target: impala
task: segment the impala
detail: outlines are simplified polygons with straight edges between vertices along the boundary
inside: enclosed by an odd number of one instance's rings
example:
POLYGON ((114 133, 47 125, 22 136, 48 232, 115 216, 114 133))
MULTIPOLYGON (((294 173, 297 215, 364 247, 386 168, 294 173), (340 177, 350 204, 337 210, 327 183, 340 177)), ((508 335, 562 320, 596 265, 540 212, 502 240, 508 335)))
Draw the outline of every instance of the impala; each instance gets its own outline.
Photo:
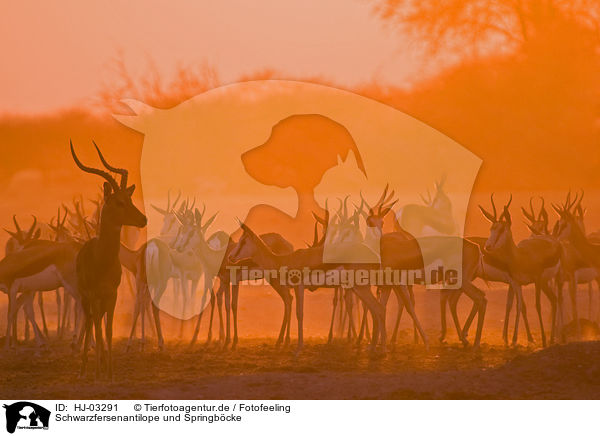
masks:
POLYGON ((108 376, 111 380, 113 375, 112 358, 112 341, 114 312, 117 296, 117 289, 120 283, 122 271, 119 259, 120 237, 122 226, 129 225, 142 228, 146 226, 148 218, 132 203, 132 196, 136 185, 127 186, 128 170, 113 167, 107 163, 98 147, 94 144, 102 163, 107 170, 117 173, 122 177, 119 185, 109 172, 83 165, 77 157, 72 143, 70 143, 71 153, 76 165, 84 172, 97 175, 104 179, 104 202, 101 212, 100 226, 98 236, 86 242, 77 255, 76 268, 80 295, 85 316, 85 338, 80 376, 85 376, 87 368, 87 354, 92 332, 92 325, 94 325, 96 342, 96 378, 100 377, 100 367, 104 351, 102 329, 102 319, 106 313, 105 329, 106 333, 108 376))

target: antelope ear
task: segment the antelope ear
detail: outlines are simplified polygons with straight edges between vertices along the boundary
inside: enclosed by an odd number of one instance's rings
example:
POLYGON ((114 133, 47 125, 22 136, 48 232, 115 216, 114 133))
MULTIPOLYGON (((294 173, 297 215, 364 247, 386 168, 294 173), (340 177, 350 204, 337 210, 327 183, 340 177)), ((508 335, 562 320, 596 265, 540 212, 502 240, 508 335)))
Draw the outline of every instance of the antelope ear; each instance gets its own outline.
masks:
POLYGON ((105 201, 106 200, 109 198, 112 193, 112 189, 111 185, 107 182, 104 182, 103 187, 103 192, 105 201))
POLYGON ((386 216, 392 209, 394 205, 399 201, 397 200, 394 201, 394 202, 389 205, 389 206, 384 209, 380 215, 382 218, 386 216))
POLYGON ((240 221, 240 227, 241 227, 243 231, 247 233, 254 238, 257 238, 258 236, 244 223, 240 221))
POLYGON ((16 239, 17 239, 17 233, 11 231, 6 229, 4 229, 5 231, 6 232, 11 236, 16 239))
POLYGON ((167 211, 156 206, 152 204, 151 203, 151 207, 163 216, 167 214, 167 211))
POLYGON ((136 187, 135 184, 133 184, 125 189, 125 191, 130 197, 132 196, 134 192, 136 187))
POLYGON ((38 228, 36 232, 34 234, 32 239, 39 239, 41 235, 41 229, 38 228))
MULTIPOLYGON (((392 210, 393 204, 391 206, 386 208, 380 213, 380 217, 383 218, 392 210)), ((394 203, 396 203, 395 201, 394 203)))

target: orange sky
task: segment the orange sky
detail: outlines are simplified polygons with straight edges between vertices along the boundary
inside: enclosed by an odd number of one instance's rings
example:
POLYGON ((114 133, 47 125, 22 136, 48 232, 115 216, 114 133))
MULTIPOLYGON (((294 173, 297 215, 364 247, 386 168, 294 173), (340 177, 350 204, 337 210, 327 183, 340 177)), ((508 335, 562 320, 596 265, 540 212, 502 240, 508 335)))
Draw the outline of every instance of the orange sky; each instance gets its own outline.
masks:
POLYGON ((5 2, 0 17, 0 49, 3 59, 0 75, 0 113, 37 113, 89 102, 106 82, 115 78, 110 64, 120 53, 132 73, 147 71, 151 61, 162 75, 168 77, 179 66, 194 67, 206 62, 216 67, 223 82, 231 82, 241 75, 273 67, 284 74, 307 77, 320 76, 342 86, 372 80, 397 86, 406 85, 420 66, 417 44, 409 45, 371 13, 371 3, 361 0, 285 0, 199 2, 191 1, 113 1, 108 8, 104 2, 82 2, 70 0, 60 0, 56 2, 5 2))

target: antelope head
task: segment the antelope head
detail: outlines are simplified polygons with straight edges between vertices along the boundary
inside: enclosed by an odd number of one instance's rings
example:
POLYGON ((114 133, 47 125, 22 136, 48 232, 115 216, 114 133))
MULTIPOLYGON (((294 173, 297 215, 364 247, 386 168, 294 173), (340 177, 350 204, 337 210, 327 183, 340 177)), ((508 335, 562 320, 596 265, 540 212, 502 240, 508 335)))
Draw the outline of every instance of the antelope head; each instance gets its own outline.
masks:
POLYGON ((388 194, 389 184, 387 184, 381 196, 375 205, 372 208, 360 194, 362 200, 368 209, 368 213, 366 219, 367 228, 378 229, 379 233, 381 234, 383 230, 384 217, 392 210, 393 206, 397 203, 397 199, 393 201, 392 200, 394 196, 394 191, 388 194))
POLYGON ((576 220, 578 225, 583 233, 585 234, 585 227, 584 220, 586 212, 586 208, 583 208, 581 204, 584 195, 584 191, 582 190, 578 201, 573 210, 574 212, 574 216, 576 220))
POLYGON ((427 198, 421 194, 420 196, 424 203, 429 207, 436 210, 442 211, 446 211, 451 212, 452 208, 452 204, 450 199, 445 192, 444 187, 446 178, 444 175, 439 181, 435 181, 434 185, 435 191, 433 199, 428 188, 427 193, 427 198))
POLYGON ((67 208, 63 204, 64 213, 61 221, 61 207, 58 207, 56 220, 56 224, 54 224, 54 219, 53 217, 49 225, 49 226, 55 234, 55 241, 60 242, 65 242, 72 241, 73 237, 67 229, 65 225, 66 220, 68 216, 67 208))
POLYGON ((228 261, 233 264, 253 258, 257 251, 257 246, 261 238, 253 232, 249 227, 240 221, 238 221, 243 232, 239 240, 234 246, 228 256, 228 261))
POLYGON ((216 218, 217 212, 203 224, 202 221, 206 211, 206 206, 204 205, 201 213, 196 207, 193 212, 189 211, 189 213, 179 214, 177 216, 180 226, 173 248, 181 252, 188 248, 197 246, 202 243, 206 243, 206 239, 205 235, 207 230, 216 218))
MULTIPOLYGON (((179 191, 175 200, 172 205, 171 203, 170 189, 167 194, 167 204, 165 209, 161 208, 152 204, 150 206, 163 216, 163 224, 159 234, 164 235, 171 235, 177 232, 177 228, 178 222, 176 214, 176 207, 181 197, 181 191, 179 191)), ((182 202, 182 207, 184 204, 182 202)))
POLYGON ((324 244, 327 239, 328 234, 332 234, 329 231, 329 212, 326 200, 325 205, 325 215, 323 218, 318 216, 314 211, 313 216, 315 219, 314 232, 314 236, 312 244, 307 244, 309 248, 313 248, 325 245, 324 244), (323 229, 323 233, 321 238, 319 238, 318 231, 318 227, 319 223, 323 229))
POLYGON ((77 156, 74 149, 72 142, 70 141, 71 154, 77 166, 84 172, 97 175, 105 179, 103 186, 103 200, 104 202, 101 213, 101 226, 114 226, 119 228, 124 225, 139 227, 145 227, 147 224, 147 217, 133 204, 132 197, 135 189, 135 185, 127 186, 128 174, 128 170, 112 167, 105 159, 97 145, 93 143, 102 163, 106 169, 120 175, 120 185, 111 174, 103 170, 83 165, 77 156))
MULTIPOLYGON (((334 243, 362 241, 362 235, 360 232, 359 221, 360 217, 363 212, 363 208, 364 202, 361 202, 360 207, 356 207, 355 211, 350 215, 348 211, 348 204, 347 206, 348 195, 343 201, 339 198, 340 206, 338 212, 330 224, 330 230, 328 238, 334 243)), ((319 222, 320 218, 315 215, 315 219, 319 222)))
POLYGON ((540 210, 536 216, 533 206, 533 201, 530 197, 529 206, 529 211, 523 207, 521 207, 523 214, 528 221, 526 224, 534 236, 535 235, 549 235, 550 233, 548 228, 549 222, 548 214, 545 208, 545 204, 544 200, 541 196, 540 198, 542 202, 540 210))
POLYGON ((573 207, 577 204, 581 204, 578 201, 578 196, 576 195, 574 200, 571 200, 571 192, 569 192, 564 203, 560 205, 552 204, 553 209, 558 214, 559 218, 553 230, 553 235, 559 239, 564 240, 569 239, 573 236, 581 236, 583 232, 573 211, 573 207))
POLYGON ((10 231, 6 229, 5 230, 11 237, 6 244, 5 250, 6 254, 12 253, 21 249, 28 243, 32 241, 40 238, 41 232, 39 228, 36 231, 37 219, 34 215, 33 218, 33 222, 30 228, 26 231, 22 230, 18 223, 15 214, 13 217, 13 221, 15 225, 15 231, 10 231))
POLYGON ((504 248, 513 241, 511 227, 512 222, 509 210, 509 207, 512 201, 512 193, 507 204, 503 208, 502 214, 498 217, 497 212, 492 193, 491 196, 491 201, 493 213, 487 212, 480 204, 479 207, 485 217, 492 224, 490 230, 490 235, 487 240, 484 247, 485 251, 492 252, 500 250, 504 248))

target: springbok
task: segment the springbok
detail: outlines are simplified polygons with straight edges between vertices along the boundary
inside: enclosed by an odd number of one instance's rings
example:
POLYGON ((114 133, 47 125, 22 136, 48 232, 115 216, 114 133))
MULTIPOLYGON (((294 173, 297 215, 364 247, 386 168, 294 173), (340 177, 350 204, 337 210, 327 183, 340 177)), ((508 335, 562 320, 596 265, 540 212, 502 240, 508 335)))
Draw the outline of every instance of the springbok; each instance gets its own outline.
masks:
MULTIPOLYGON (((341 243, 351 247, 357 244, 364 244, 365 240, 360 228, 359 222, 360 218, 364 213, 363 208, 365 203, 362 201, 359 207, 355 207, 355 211, 350 215, 348 211, 348 207, 347 203, 348 197, 345 197, 344 200, 338 199, 340 204, 336 214, 327 227, 325 244, 330 245, 340 246, 341 243)), ((348 324, 347 339, 350 340, 358 335, 354 323, 353 311, 354 301, 354 294, 348 289, 344 289, 341 287, 334 288, 332 310, 330 326, 328 336, 328 343, 332 343, 333 337, 336 311, 339 303, 339 325, 340 331, 343 331, 346 319, 348 319, 348 324)), ((319 221, 319 217, 315 215, 316 220, 315 227, 319 221)), ((366 319, 362 326, 366 327, 366 319)))
MULTIPOLYGON (((364 243, 375 252, 379 251, 380 238, 383 233, 383 226, 385 218, 397 202, 393 200, 394 191, 388 194, 389 184, 387 184, 381 196, 372 208, 361 194, 361 204, 359 209, 361 214, 365 220, 366 228, 364 243), (361 210, 364 204, 367 208, 367 212, 361 210)), ((400 322, 405 305, 400 288, 394 288, 394 292, 397 298, 398 310, 391 340, 391 344, 395 344, 400 322)), ((414 240, 414 237, 403 229, 397 221, 395 214, 392 214, 396 234, 398 238, 402 238, 407 241, 414 240)), ((359 335, 359 342, 361 339, 367 326, 366 309, 365 307, 359 335)), ((407 289, 409 296, 410 302, 414 310, 415 299, 412 285, 408 284, 407 289)), ((415 322, 414 325, 414 343, 418 342, 419 333, 415 322)), ((381 298, 381 289, 377 290, 381 298)))
MULTIPOLYGON (((593 286, 593 282, 595 281, 600 294, 600 272, 597 267, 589 266, 578 269, 575 273, 575 279, 577 284, 588 284, 588 318, 592 321, 593 286)), ((582 232, 586 234, 585 222, 584 221, 586 209, 582 207, 581 202, 583 198, 583 192, 573 211, 573 214, 582 232)), ((588 239, 590 242, 599 243, 592 241, 593 235, 588 235, 588 239)))
POLYGON ((457 232, 457 226, 453 216, 451 200, 444 191, 445 177, 441 177, 440 181, 435 181, 435 193, 433 199, 427 190, 428 197, 420 196, 426 205, 408 204, 399 209, 396 215, 396 221, 400 228, 410 234, 418 237, 429 235, 455 235, 457 232))
POLYGON ((507 204, 503 208, 502 214, 498 216, 492 193, 491 198, 493 213, 486 211, 483 207, 479 206, 483 214, 491 223, 490 234, 484 246, 485 252, 491 255, 509 274, 509 284, 516 296, 516 312, 512 346, 516 345, 518 337, 519 314, 523 313, 523 301, 522 286, 534 283, 536 292, 536 308, 540 325, 543 346, 546 347, 546 335, 543 324, 540 295, 542 291, 551 303, 551 328, 550 343, 554 342, 555 336, 557 299, 548 282, 549 277, 555 276, 559 268, 562 252, 560 244, 552 238, 541 236, 533 236, 515 244, 512 233, 512 221, 509 209, 512 199, 512 194, 507 204))
MULTIPOLYGON (((323 262, 324 243, 326 232, 318 243, 306 248, 298 249, 289 254, 281 255, 275 254, 264 241, 247 226, 240 222, 243 232, 237 244, 237 249, 228 255, 230 262, 235 263, 246 259, 241 256, 250 244, 249 252, 253 253, 251 260, 261 269, 282 271, 286 269, 302 271, 306 268, 327 271, 333 269, 352 268, 352 265, 327 264, 323 262)), ((370 286, 361 286, 355 285, 352 289, 366 304, 373 317, 374 323, 371 342, 371 350, 374 350, 380 335, 385 344, 385 327, 382 323, 384 319, 382 306, 371 293, 370 286)), ((304 295, 305 285, 301 283, 293 284, 296 297, 296 314, 298 325, 298 341, 297 352, 303 348, 303 325, 304 295)), ((310 290, 315 290, 317 287, 306 287, 310 290)))
MULTIPOLYGON (((41 229, 36 229, 37 221, 37 217, 33 215, 33 222, 28 231, 22 230, 17 220, 16 215, 13 215, 13 221, 15 226, 15 230, 14 232, 7 229, 4 229, 10 236, 5 245, 5 255, 10 254, 22 249, 24 246, 32 241, 40 239, 41 233, 41 229)), ((29 340, 29 330, 30 324, 29 319, 26 315, 25 322, 25 339, 29 340)), ((43 303, 38 297, 38 304, 39 304, 42 317, 43 325, 46 325, 43 309, 43 303)), ((15 316, 13 331, 15 343, 17 339, 17 317, 15 316)), ((47 326, 44 333, 47 335, 47 326)))
MULTIPOLYGON (((219 285, 218 295, 225 294, 225 306, 227 311, 231 310, 233 321, 233 334, 232 349, 236 348, 238 341, 238 304, 240 283, 251 276, 250 274, 260 276, 262 272, 256 264, 251 261, 254 255, 254 247, 250 245, 241 245, 237 242, 230 244, 219 273, 219 285), (245 276, 239 267, 245 266, 249 274, 245 276), (244 259, 237 262, 231 262, 231 258, 244 259)), ((284 315, 276 344, 276 348, 283 344, 287 346, 290 341, 290 334, 292 299, 289 287, 283 285, 278 281, 268 276, 264 278, 281 298, 284 306, 284 315)), ((283 255, 292 253, 294 250, 293 245, 278 233, 266 233, 259 236, 275 254, 283 255)), ((229 316, 227 320, 225 346, 230 342, 230 335, 229 316)))
MULTIPOLYGON (((505 312, 502 337, 505 345, 508 345, 508 334, 510 315, 513 306, 515 294, 511 284, 510 274, 507 270, 504 262, 488 252, 485 251, 485 245, 488 238, 484 237, 468 237, 469 240, 479 245, 483 253, 481 267, 478 276, 484 281, 489 282, 506 283, 508 287, 505 312)), ((533 206, 533 199, 530 197, 529 207, 529 211, 523 207, 521 208, 524 216, 528 221, 527 225, 531 231, 531 236, 541 235, 547 237, 549 236, 548 227, 548 216, 542 197, 542 205, 539 212, 536 216, 533 206)), ((522 301, 521 311, 520 316, 522 317, 526 332, 528 343, 533 345, 535 342, 530 327, 527 315, 526 304, 522 301)), ((470 314, 463 328, 463 332, 466 338, 472 319, 470 314)))
POLYGON ((158 343, 158 348, 161 352, 164 348, 164 340, 160 320, 160 312, 159 307, 161 299, 167 287, 168 281, 173 275, 173 266, 171 258, 171 249, 164 241, 158 238, 153 238, 136 250, 130 250, 131 262, 133 262, 136 290, 132 326, 126 350, 131 348, 138 318, 141 317, 141 350, 143 351, 145 343, 145 316, 151 307, 158 343))
POLYGON ((106 169, 122 176, 119 185, 109 172, 83 165, 78 158, 71 142, 70 147, 72 156, 77 166, 84 172, 97 175, 104 179, 104 204, 102 208, 98 236, 86 242, 77 255, 76 268, 80 295, 85 316, 85 337, 80 377, 85 376, 87 368, 87 354, 92 332, 92 324, 94 325, 96 342, 96 378, 100 377, 100 367, 104 351, 102 328, 102 319, 106 313, 106 335, 108 376, 111 380, 113 376, 112 357, 112 340, 114 311, 117 297, 117 289, 121 280, 122 271, 119 259, 120 238, 122 226, 127 225, 143 228, 147 225, 147 218, 132 202, 135 185, 127 186, 128 170, 113 167, 107 162, 96 144, 94 145, 102 163, 106 169))
MULTIPOLYGON (((0 282, 7 291, 9 303, 8 308, 7 331, 5 347, 10 346, 11 328, 19 306, 24 303, 26 310, 30 310, 30 305, 36 292, 52 291, 62 286, 78 303, 79 298, 75 273, 75 257, 80 247, 76 242, 59 242, 43 240, 36 240, 26 245, 20 250, 7 256, 0 262, 6 266, 0 269, 0 282), (19 304, 17 301, 18 294, 25 295, 19 304), (8 271, 2 274, 4 270, 8 271)), ((36 342, 40 345, 44 343, 42 334, 33 317, 29 316, 36 336, 36 342)), ((73 339, 73 346, 76 339, 74 334, 73 339)))
MULTIPOLYGON (((399 230, 388 233, 383 233, 383 220, 393 207, 395 201, 386 205, 385 203, 391 201, 393 193, 380 204, 377 210, 371 208, 367 220, 367 226, 375 236, 380 237, 381 251, 381 266, 401 270, 424 270, 431 265, 426 265, 426 259, 441 259, 445 268, 456 266, 461 269, 461 287, 457 289, 445 289, 443 277, 434 284, 441 286, 440 303, 441 301, 442 331, 440 341, 444 342, 446 331, 445 306, 448 301, 459 339, 465 344, 469 344, 459 324, 456 307, 458 299, 463 292, 473 301, 473 308, 470 317, 478 316, 477 331, 473 346, 479 348, 487 303, 484 293, 472 283, 476 277, 481 264, 481 252, 477 244, 465 239, 454 236, 425 236, 415 239, 396 222, 395 227, 399 230)), ((402 312, 403 307, 407 309, 413 320, 413 324, 427 347, 428 342, 414 311, 414 296, 409 288, 404 286, 394 290, 402 299, 394 330, 394 340, 402 312)), ((390 287, 382 287, 382 302, 385 307, 390 291, 390 287)), ((384 200, 387 190, 387 186, 382 197, 384 200)))
MULTIPOLYGON (((9 320, 15 319, 17 310, 21 304, 25 303, 27 308, 28 303, 33 301, 34 296, 44 292, 57 290, 61 287, 65 288, 66 293, 75 299, 77 310, 79 300, 77 292, 77 285, 75 277, 75 257, 81 245, 69 236, 64 226, 65 219, 60 220, 60 208, 56 226, 51 226, 56 232, 55 240, 53 241, 35 239, 28 242, 22 247, 20 251, 24 250, 43 253, 47 253, 45 266, 31 275, 21 274, 13 280, 9 287, 9 305, 16 300, 18 293, 22 296, 21 303, 13 306, 9 313, 9 320)), ((44 343, 39 331, 36 331, 36 342, 40 345, 44 343)), ((57 309, 60 323, 60 303, 57 309)), ((35 331, 39 329, 34 321, 33 326, 35 331)), ((73 347, 77 336, 73 335, 73 347)), ((7 341, 4 346, 9 346, 11 341, 7 341)), ((57 297, 57 302, 61 301, 57 297)))
MULTIPOLYGON (((186 252, 189 257, 194 259, 200 265, 200 269, 203 273, 203 289, 200 312, 199 312, 191 343, 193 345, 197 339, 200 327, 202 316, 208 297, 210 297, 211 310, 207 343, 212 339, 212 328, 216 296, 213 287, 213 281, 217 277, 224 259, 227 248, 230 243, 230 237, 224 231, 217 231, 207 239, 206 232, 216 217, 216 213, 204 223, 201 223, 207 208, 204 207, 202 213, 196 208, 189 218, 178 214, 180 224, 179 233, 172 248, 180 252, 186 252)), ((219 304, 220 339, 224 336, 223 320, 221 304, 219 304)), ((192 280, 191 295, 194 296, 200 276, 199 275, 192 280)), ((226 315, 229 319, 229 310, 226 315)))
MULTIPOLYGON (((174 243, 177 236, 179 225, 176 214, 176 208, 181 196, 181 191, 179 191, 175 201, 171 205, 171 200, 170 191, 167 192, 167 205, 164 209, 151 203, 151 207, 156 211, 163 216, 163 223, 161 228, 159 237, 165 241, 168 245, 172 245, 174 243)), ((184 213, 185 203, 180 204, 179 214, 184 213)))
MULTIPOLYGON (((575 321, 577 329, 577 336, 580 337, 581 332, 579 319, 577 311, 576 296, 577 280, 575 276, 577 269, 593 267, 594 269, 600 268, 600 245, 590 242, 572 210, 573 206, 577 205, 577 195, 572 202, 568 194, 566 202, 562 205, 552 205, 554 209, 559 215, 559 219, 556 224, 554 232, 556 236, 566 248, 566 254, 561 262, 561 266, 569 284, 569 291, 573 315, 573 320, 575 321)), ((562 303, 562 282, 559 285, 559 298, 562 303)))

